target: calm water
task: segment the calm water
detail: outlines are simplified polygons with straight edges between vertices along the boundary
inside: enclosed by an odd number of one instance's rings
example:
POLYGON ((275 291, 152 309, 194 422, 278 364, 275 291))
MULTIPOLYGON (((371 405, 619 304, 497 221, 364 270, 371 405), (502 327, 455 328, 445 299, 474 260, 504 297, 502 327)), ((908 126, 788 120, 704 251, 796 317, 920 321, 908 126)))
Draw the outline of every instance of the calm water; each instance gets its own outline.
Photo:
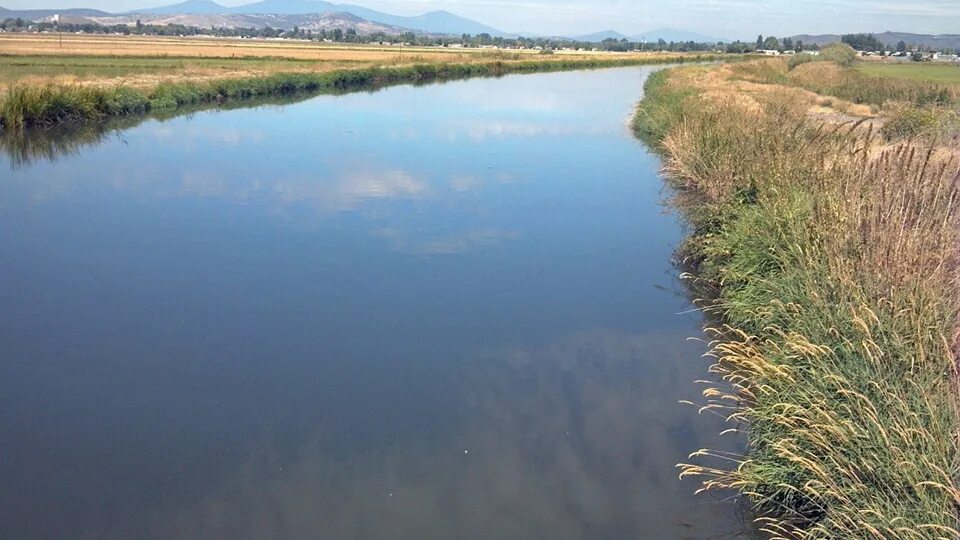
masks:
POLYGON ((677 402, 696 398, 705 366, 702 344, 686 341, 700 326, 669 261, 684 231, 666 206, 657 162, 625 125, 650 69, 618 70, 519 76, 311 99, 298 104, 202 113, 166 121, 150 120, 71 154, 29 161, 0 154, 0 535, 14 539, 517 539, 732 538, 745 528, 733 502, 690 495, 695 485, 677 480, 674 465, 698 448, 717 445, 718 423, 677 402))

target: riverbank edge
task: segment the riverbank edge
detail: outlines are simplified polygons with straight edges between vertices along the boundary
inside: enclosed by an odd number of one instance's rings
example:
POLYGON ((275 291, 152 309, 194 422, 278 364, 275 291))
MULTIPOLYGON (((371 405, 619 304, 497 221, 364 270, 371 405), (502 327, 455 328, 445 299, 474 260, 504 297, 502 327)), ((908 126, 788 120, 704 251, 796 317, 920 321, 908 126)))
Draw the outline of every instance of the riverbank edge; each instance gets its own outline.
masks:
POLYGON ((104 88, 75 85, 13 85, 0 100, 0 130, 10 132, 31 127, 47 127, 73 122, 103 121, 112 118, 160 112, 167 113, 183 108, 300 94, 357 91, 395 84, 437 82, 474 77, 492 77, 513 74, 713 61, 720 59, 720 55, 679 55, 637 58, 585 59, 566 60, 498 61, 467 63, 434 63, 389 67, 380 66, 338 70, 324 73, 281 73, 265 76, 223 79, 199 82, 164 83, 145 91, 122 86, 104 88))
MULTIPOLYGON (((918 262, 917 275, 892 287, 881 277, 867 275, 836 279, 836 269, 864 268, 853 249, 848 260, 815 260, 805 267, 804 258, 816 259, 832 226, 817 234, 810 210, 821 195, 816 182, 770 183, 754 176, 732 189, 716 182, 745 170, 788 176, 804 169, 786 163, 822 138, 858 154, 867 173, 901 173, 905 183, 934 174, 930 155, 904 144, 870 161, 871 147, 850 130, 817 131, 784 111, 777 127, 794 146, 761 140, 772 131, 759 126, 732 126, 730 102, 707 101, 695 85, 670 84, 671 69, 650 76, 632 122, 635 134, 665 157, 667 179, 681 194, 681 209, 692 229, 676 256, 691 272, 694 294, 705 295, 704 306, 720 327, 706 330, 713 338, 707 355, 717 362, 709 369, 717 380, 704 393, 704 409, 726 417, 732 430, 748 429, 747 456, 736 456, 699 449, 690 456, 694 464, 681 464, 682 475, 703 477, 703 490, 732 490, 748 497, 756 507, 758 526, 773 538, 959 538, 957 474, 957 371, 953 345, 956 341, 955 276, 925 275, 918 262), (690 148, 678 152, 678 141, 689 143, 690 148), (784 261, 795 261, 796 268, 784 267, 784 261), (771 186, 783 192, 763 194, 771 186), (752 160, 765 165, 743 165, 752 160)), ((919 222, 940 222, 955 230, 955 186, 951 192, 950 214, 928 207, 932 216, 909 216, 919 222)), ((956 262, 955 234, 952 245, 931 243, 930 250, 943 249, 940 264, 956 262)), ((839 184, 849 178, 830 179, 837 164, 821 159, 818 179, 839 184)), ((836 185, 836 192, 855 198, 879 191, 856 192, 836 185)))

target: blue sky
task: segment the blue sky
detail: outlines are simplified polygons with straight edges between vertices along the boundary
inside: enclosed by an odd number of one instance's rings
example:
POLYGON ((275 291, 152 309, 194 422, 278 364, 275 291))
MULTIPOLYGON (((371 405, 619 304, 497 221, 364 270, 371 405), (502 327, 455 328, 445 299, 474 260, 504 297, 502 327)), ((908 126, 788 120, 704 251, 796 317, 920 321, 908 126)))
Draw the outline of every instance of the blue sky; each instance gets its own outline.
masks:
MULTIPOLYGON (((411 15, 437 9, 445 9, 486 23, 505 31, 547 34, 573 34, 612 29, 631 34, 666 26, 694 31, 723 38, 755 38, 757 33, 780 35, 804 33, 838 33, 891 30, 924 33, 960 33, 960 0, 589 0, 332 0, 344 3, 351 3, 403 15, 411 15)), ((122 10, 173 3, 180 0, 0 0, 0 5, 11 8, 66 7, 93 7, 108 10, 122 10)), ((253 0, 219 0, 222 4, 233 5, 248 3, 253 0)))

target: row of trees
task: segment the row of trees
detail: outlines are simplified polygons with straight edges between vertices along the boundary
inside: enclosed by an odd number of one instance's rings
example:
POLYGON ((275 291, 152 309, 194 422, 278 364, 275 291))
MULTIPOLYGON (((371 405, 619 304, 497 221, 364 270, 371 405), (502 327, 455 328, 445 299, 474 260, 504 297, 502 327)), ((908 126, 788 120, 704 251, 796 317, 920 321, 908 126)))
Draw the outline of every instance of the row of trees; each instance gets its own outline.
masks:
MULTIPOLYGON (((882 52, 893 51, 902 53, 915 52, 913 53, 934 52, 933 48, 921 45, 909 44, 902 40, 898 41, 895 45, 885 44, 872 34, 850 34, 842 36, 842 42, 848 44, 857 51, 882 52)), ((945 49, 940 51, 949 54, 953 54, 955 50, 949 49, 945 49)))
MULTIPOLYGON (((872 34, 850 34, 842 36, 841 41, 849 45, 856 50, 861 51, 884 51, 890 49, 872 34)), ((906 49, 906 44, 901 42, 904 52, 906 49)))
MULTIPOLYGON (((589 49, 595 48, 607 51, 665 51, 674 52, 724 50, 729 53, 742 54, 763 50, 793 51, 798 52, 820 50, 815 43, 807 44, 799 40, 759 35, 755 43, 736 41, 729 43, 668 42, 662 39, 649 43, 632 41, 625 39, 606 39, 599 43, 551 38, 506 38, 485 33, 475 35, 445 36, 418 34, 411 32, 400 34, 375 33, 364 35, 358 34, 355 29, 324 29, 316 31, 295 27, 291 29, 259 28, 204 28, 174 24, 156 25, 143 23, 139 20, 132 26, 124 24, 104 25, 94 23, 78 24, 64 23, 59 27, 49 22, 33 23, 20 18, 9 18, 0 23, 0 28, 9 31, 24 31, 30 28, 41 31, 61 30, 67 32, 187 36, 207 35, 221 37, 266 38, 282 38, 351 43, 376 43, 407 44, 419 46, 444 46, 558 49, 562 48, 589 49)), ((859 51, 930 52, 930 48, 911 45, 901 41, 893 47, 884 44, 872 34, 851 34, 842 36, 842 42, 859 51)))
MULTIPOLYGON (((757 50, 776 50, 781 52, 792 51, 798 52, 820 50, 816 43, 805 44, 800 40, 794 40, 788 37, 781 40, 773 36, 765 37, 761 34, 752 46, 738 41, 726 45, 727 52, 749 52, 757 50)), ((848 45, 858 51, 870 51, 874 52, 893 51, 904 53, 909 52, 933 52, 932 48, 924 46, 909 44, 901 40, 896 45, 884 44, 875 35, 867 33, 860 34, 849 34, 841 36, 841 42, 848 45)), ((953 53, 953 50, 943 50, 940 52, 953 53)))
POLYGON ((10 18, 6 19, 0 24, 0 28, 7 30, 17 30, 26 28, 27 26, 31 24, 30 22, 18 17, 19 18, 10 18))
POLYGON ((429 35, 410 32, 399 34, 376 33, 361 35, 354 29, 323 29, 316 31, 295 27, 291 29, 259 28, 229 28, 223 27, 205 28, 175 24, 153 25, 137 20, 135 25, 117 24, 113 25, 62 23, 58 26, 51 22, 34 23, 20 19, 8 19, 0 23, 0 28, 9 31, 24 31, 30 29, 41 31, 60 31, 72 33, 141 35, 190 36, 206 35, 220 37, 265 38, 281 38, 352 43, 376 43, 407 44, 421 46, 449 46, 456 45, 465 47, 536 48, 545 49, 578 48, 588 49, 595 48, 608 51, 703 51, 717 49, 717 44, 692 42, 668 42, 662 39, 653 44, 625 40, 608 39, 597 43, 551 38, 508 38, 482 33, 476 35, 446 36, 429 35))
POLYGON ((754 50, 774 50, 782 52, 791 51, 797 52, 810 51, 815 51, 819 50, 819 46, 815 43, 806 44, 801 40, 794 41, 791 37, 786 37, 781 40, 774 36, 769 36, 765 38, 763 35, 759 35, 756 41, 754 50))

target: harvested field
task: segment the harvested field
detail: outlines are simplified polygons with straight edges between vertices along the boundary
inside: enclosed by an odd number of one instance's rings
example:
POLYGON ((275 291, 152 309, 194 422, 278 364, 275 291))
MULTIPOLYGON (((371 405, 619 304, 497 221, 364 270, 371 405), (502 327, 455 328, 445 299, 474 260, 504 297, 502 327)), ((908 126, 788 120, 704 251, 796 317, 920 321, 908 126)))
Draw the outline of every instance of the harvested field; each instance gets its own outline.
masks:
MULTIPOLYGON (((0 93, 10 84, 76 84, 99 87, 124 86, 145 89, 172 82, 201 82, 226 78, 257 77, 280 73, 323 73, 336 70, 380 66, 395 66, 430 63, 461 63, 497 61, 544 60, 536 51, 513 51, 335 44, 288 40, 223 39, 104 35, 64 35, 62 48, 58 34, 0 34, 0 93)), ((632 58, 657 58, 658 53, 605 53, 561 51, 549 58, 557 61, 632 58)))

